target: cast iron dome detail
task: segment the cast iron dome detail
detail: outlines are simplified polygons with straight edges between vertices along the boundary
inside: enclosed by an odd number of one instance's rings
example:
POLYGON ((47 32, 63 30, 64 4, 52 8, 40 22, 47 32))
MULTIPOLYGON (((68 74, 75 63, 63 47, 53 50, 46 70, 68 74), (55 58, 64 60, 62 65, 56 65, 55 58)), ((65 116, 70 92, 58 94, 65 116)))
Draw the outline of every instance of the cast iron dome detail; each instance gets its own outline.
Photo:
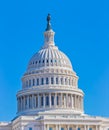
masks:
POLYGON ((50 22, 51 17, 48 13, 47 20, 47 27, 45 32, 44 33, 44 44, 40 50, 35 54, 34 54, 30 60, 26 71, 22 78, 22 90, 17 93, 18 110, 17 114, 20 115, 24 114, 25 115, 34 115, 39 113, 41 114, 45 114, 45 115, 58 113, 59 114, 65 114, 65 113, 69 114, 73 113, 74 114, 80 114, 84 112, 83 107, 83 98, 84 94, 82 90, 78 88, 78 77, 74 71, 72 67, 71 63, 69 59, 64 53, 59 50, 57 46, 55 46, 54 37, 55 32, 52 30, 50 22))

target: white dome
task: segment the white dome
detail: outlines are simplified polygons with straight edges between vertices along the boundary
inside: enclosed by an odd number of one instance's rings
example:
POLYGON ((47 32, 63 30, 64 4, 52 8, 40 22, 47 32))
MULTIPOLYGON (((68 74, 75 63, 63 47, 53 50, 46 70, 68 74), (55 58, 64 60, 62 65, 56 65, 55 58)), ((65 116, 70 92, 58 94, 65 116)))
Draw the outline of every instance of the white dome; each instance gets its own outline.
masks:
POLYGON ((60 67, 64 67, 70 69, 72 69, 72 67, 71 63, 69 59, 64 53, 59 50, 58 49, 56 46, 48 46, 50 47, 43 48, 40 50, 34 55, 33 56, 30 60, 29 63, 27 70, 29 71, 30 70, 36 70, 40 68, 41 67, 45 67, 50 66, 57 67, 55 66, 60 67))

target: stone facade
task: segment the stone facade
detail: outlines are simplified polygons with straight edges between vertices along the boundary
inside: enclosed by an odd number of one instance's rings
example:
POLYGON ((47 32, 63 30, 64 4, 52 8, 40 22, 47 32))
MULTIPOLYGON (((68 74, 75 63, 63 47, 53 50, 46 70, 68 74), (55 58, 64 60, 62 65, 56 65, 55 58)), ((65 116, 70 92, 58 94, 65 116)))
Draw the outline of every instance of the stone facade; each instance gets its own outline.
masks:
POLYGON ((45 41, 43 47, 34 55, 32 57, 29 62, 27 69, 22 78, 22 88, 17 94, 17 115, 11 122, 7 123, 0 122, 0 130, 109 130, 109 119, 100 117, 95 117, 87 115, 84 112, 84 93, 78 86, 78 77, 73 69, 72 65, 68 57, 55 46, 54 37, 55 32, 51 29, 50 18, 50 14, 47 18, 47 28, 45 32, 44 33, 44 37, 45 41))

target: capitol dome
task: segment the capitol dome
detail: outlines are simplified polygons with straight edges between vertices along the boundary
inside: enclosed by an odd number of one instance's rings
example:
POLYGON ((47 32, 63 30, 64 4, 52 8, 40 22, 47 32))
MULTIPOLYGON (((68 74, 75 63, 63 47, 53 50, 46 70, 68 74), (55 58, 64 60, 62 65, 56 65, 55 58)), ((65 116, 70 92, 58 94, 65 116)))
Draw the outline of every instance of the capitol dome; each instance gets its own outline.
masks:
POLYGON ((64 53, 59 50, 57 46, 55 46, 54 37, 55 32, 52 30, 50 22, 50 15, 48 15, 47 20, 47 27, 44 33, 44 44, 40 50, 35 54, 33 55, 28 64, 28 65, 27 69, 22 78, 22 90, 20 90, 17 94, 18 111, 18 115, 24 114, 25 115, 34 115, 39 113, 46 114, 54 114, 52 113, 65 114, 63 113, 72 114, 70 113, 78 114, 83 113, 83 98, 84 94, 82 90, 78 88, 78 77, 74 71, 73 70, 72 65, 69 59, 64 53))
POLYGON ((31 71, 36 70, 42 67, 48 67, 46 66, 51 67, 64 67, 68 69, 72 69, 72 66, 70 61, 66 55, 62 52, 59 50, 57 49, 59 48, 54 45, 49 45, 48 47, 44 47, 40 50, 33 56, 29 62, 28 69, 28 71, 31 71))

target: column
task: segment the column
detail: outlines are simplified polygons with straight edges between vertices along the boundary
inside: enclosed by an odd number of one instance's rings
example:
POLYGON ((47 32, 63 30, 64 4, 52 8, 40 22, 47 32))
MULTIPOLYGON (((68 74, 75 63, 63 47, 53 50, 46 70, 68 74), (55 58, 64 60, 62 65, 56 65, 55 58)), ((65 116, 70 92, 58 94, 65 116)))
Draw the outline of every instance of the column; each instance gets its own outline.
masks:
POLYGON ((61 92, 60 103, 61 108, 63 105, 62 96, 63 94, 61 92))
POLYGON ((85 124, 84 126, 84 130, 87 130, 87 128, 85 124))
POLYGON ((69 101, 68 98, 68 94, 66 94, 66 106, 68 109, 68 105, 69 101))
POLYGON ((21 106, 20 104, 21 108, 20 110, 22 111, 22 96, 21 98, 21 106))
POLYGON ((45 94, 43 94, 43 106, 45 109, 45 94))
POLYGON ((67 130, 69 130, 69 125, 67 125, 67 130))
POLYGON ((35 106, 34 99, 34 95, 32 93, 32 110, 35 106))
POLYGON ((58 125, 56 123, 56 130, 58 130, 58 125))
POLYGON ((74 99, 72 94, 71 97, 71 107, 74 108, 74 99))
POLYGON ((55 93, 55 97, 54 102, 56 108, 57 106, 57 93, 55 93))
POLYGON ((74 98, 75 102, 75 108, 77 108, 76 96, 76 94, 74 98))
POLYGON ((78 130, 78 126, 76 124, 76 130, 78 130))
POLYGON ((89 125, 87 125, 87 130, 89 130, 89 125))
POLYGON ((59 123, 59 130, 61 130, 61 125, 59 123))
POLYGON ((97 124, 96 126, 96 130, 99 130, 99 126, 97 124))
POLYGON ((38 93, 38 108, 40 108, 40 97, 38 93))
POLYGON ((27 109, 29 109, 29 94, 27 97, 27 109))
POLYGON ((23 98, 23 110, 25 110, 25 95, 23 98))
POLYGON ((83 111, 84 107, 83 97, 81 97, 82 109, 83 111))
POLYGON ((34 95, 34 108, 36 108, 36 95, 34 95))
POLYGON ((48 130, 46 128, 46 124, 44 124, 44 130, 48 130))
POLYGON ((51 109, 51 93, 49 93, 49 106, 51 109))
POLYGON ((49 130, 49 124, 47 124, 47 130, 49 130))

